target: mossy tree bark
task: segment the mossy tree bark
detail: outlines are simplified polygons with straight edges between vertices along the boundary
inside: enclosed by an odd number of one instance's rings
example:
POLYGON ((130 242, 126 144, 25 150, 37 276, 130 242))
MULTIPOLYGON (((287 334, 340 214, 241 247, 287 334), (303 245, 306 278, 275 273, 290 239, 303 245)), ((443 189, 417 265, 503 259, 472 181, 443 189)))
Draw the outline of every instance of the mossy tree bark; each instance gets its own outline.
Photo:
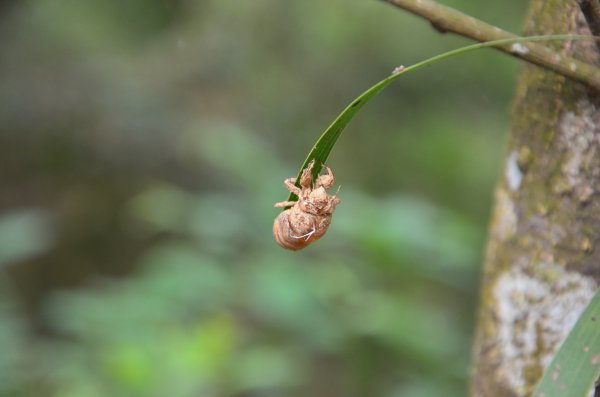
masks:
MULTIPOLYGON (((472 396, 481 397, 529 396, 558 347, 592 297, 600 281, 600 147, 600 93, 556 74, 531 65, 524 65, 518 81, 503 173, 495 192, 495 207, 492 217, 482 283, 480 309, 473 355, 472 396)), ((590 33, 585 17, 574 0, 532 0, 526 21, 525 34, 590 33)), ((597 46, 592 41, 555 44, 557 58, 567 54, 596 65, 600 64, 597 46)))

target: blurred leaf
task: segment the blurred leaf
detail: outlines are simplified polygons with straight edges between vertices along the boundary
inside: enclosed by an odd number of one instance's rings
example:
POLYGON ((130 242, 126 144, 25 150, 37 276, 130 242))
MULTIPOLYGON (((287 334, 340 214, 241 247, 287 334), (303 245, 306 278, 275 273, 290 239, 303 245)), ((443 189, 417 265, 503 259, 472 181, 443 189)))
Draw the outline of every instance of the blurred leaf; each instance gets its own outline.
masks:
POLYGON ((454 396, 459 397, 464 397, 464 393, 454 388, 447 384, 437 384, 427 377, 414 377, 401 385, 400 384, 390 397, 422 397, 443 396, 447 397, 454 396))
POLYGON ((420 263, 419 268, 413 271, 429 273, 433 275, 443 269, 452 269, 456 276, 458 271, 475 266, 479 258, 476 248, 483 244, 482 236, 475 222, 449 209, 441 208, 424 197, 416 197, 409 195, 397 195, 376 202, 356 191, 346 190, 343 207, 340 207, 335 226, 344 237, 358 242, 357 246, 381 253, 385 252, 397 259, 416 257, 420 263))
POLYGON ((222 120, 209 122, 192 123, 186 133, 186 138, 182 143, 182 152, 192 155, 199 155, 203 160, 207 161, 216 168, 224 170, 230 173, 236 178, 247 186, 254 188, 265 184, 262 173, 257 170, 263 170, 268 173, 277 168, 279 163, 274 155, 274 150, 270 147, 269 142, 241 125, 222 120))
POLYGON ((206 194, 196 199, 193 207, 188 215, 190 218, 190 226, 193 234, 201 238, 208 239, 214 244, 222 243, 228 245, 232 244, 244 231, 244 227, 248 226, 245 217, 244 210, 244 204, 241 200, 237 200, 229 195, 211 194, 206 194))
POLYGON ((5 396, 16 395, 16 391, 20 389, 26 383, 27 377, 27 368, 25 358, 25 354, 28 342, 27 337, 26 325, 23 320, 18 316, 16 308, 6 301, 6 296, 2 296, 4 301, 0 303, 0 350, 2 353, 0 355, 0 396, 5 396))
POLYGON ((181 309, 184 314, 190 306, 197 308, 208 308, 219 307, 226 303, 231 295, 231 275, 226 267, 201 254, 191 247, 184 244, 171 244, 159 247, 148 253, 143 262, 144 268, 140 282, 140 286, 147 299, 155 300, 155 305, 162 301, 171 305, 173 310, 181 309))
POLYGON ((105 50, 117 47, 128 48, 138 46, 166 28, 175 15, 176 7, 169 0, 130 0, 124 3, 119 1, 109 0, 82 0, 74 2, 66 0, 55 0, 51 1, 34 2, 37 15, 41 22, 47 24, 47 30, 65 40, 71 41, 83 48, 93 47, 105 50))
POLYGON ((160 229, 173 230, 180 230, 183 222, 187 219, 186 216, 191 199, 189 194, 175 186, 159 183, 152 186, 135 197, 130 201, 131 211, 134 216, 147 222, 160 229))
POLYGON ((302 382, 305 375, 302 363, 292 354, 279 347, 256 346, 249 349, 240 354, 234 365, 237 374, 235 380, 236 388, 246 391, 275 388, 284 388, 297 385, 302 382))
POLYGON ((338 340, 340 330, 326 312, 317 298, 314 289, 314 285, 306 273, 300 268, 301 264, 271 262, 257 266, 249 276, 249 298, 247 302, 250 309, 265 323, 277 328, 299 335, 310 346, 321 348, 325 346, 333 347, 338 340))
MULTIPOLYGON (((461 350, 468 348, 468 339, 457 332, 457 328, 452 326, 452 319, 444 314, 439 307, 426 303, 418 302, 405 296, 394 296, 389 294, 373 292, 362 294, 359 305, 355 310, 354 317, 350 317, 351 324, 357 331, 366 335, 375 335, 398 350, 408 354, 416 361, 429 362, 440 362, 451 357, 455 357, 461 350)), ((466 361, 462 363, 466 370, 467 365, 466 361)))
POLYGON ((106 357, 106 366, 108 371, 125 389, 140 392, 146 391, 154 385, 152 381, 155 377, 154 362, 153 358, 148 356, 146 349, 142 346, 135 344, 110 346, 103 352, 106 357))
POLYGON ((28 259, 42 253, 50 248, 54 241, 53 237, 55 233, 51 216, 48 212, 38 209, 29 209, 25 210, 17 211, 0 215, 0 267, 19 261, 28 259))
POLYGON ((236 347, 236 334, 235 329, 236 325, 231 316, 224 314, 214 316, 210 316, 196 326, 190 334, 176 350, 178 358, 185 366, 191 374, 206 374, 212 378, 216 376, 218 372, 228 365, 235 347, 236 347))

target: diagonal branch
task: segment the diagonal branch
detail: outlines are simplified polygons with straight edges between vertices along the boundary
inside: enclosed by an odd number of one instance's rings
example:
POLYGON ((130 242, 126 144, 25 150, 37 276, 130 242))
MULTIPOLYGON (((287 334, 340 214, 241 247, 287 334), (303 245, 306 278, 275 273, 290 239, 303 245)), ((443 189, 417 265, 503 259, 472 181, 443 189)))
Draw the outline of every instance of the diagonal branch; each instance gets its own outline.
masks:
MULTIPOLYGON (((481 42, 503 39, 516 38, 518 36, 453 9, 430 0, 383 0, 388 3, 403 9, 430 21, 434 28, 442 33, 451 32, 481 42)), ((538 43, 518 43, 507 45, 498 45, 496 48, 515 57, 545 68, 582 83, 600 91, 600 70, 594 66, 569 56, 560 55, 551 49, 538 43)))

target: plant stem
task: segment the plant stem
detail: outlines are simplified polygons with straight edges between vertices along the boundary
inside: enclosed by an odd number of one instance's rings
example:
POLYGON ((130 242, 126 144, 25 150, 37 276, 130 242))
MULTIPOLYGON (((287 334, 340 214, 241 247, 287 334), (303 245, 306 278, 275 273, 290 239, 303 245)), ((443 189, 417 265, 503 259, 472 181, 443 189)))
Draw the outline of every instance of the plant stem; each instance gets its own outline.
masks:
MULTIPOLYGON (((514 38, 518 36, 453 9, 430 0, 383 0, 388 3, 403 9, 430 21, 434 28, 443 33, 450 32, 482 42, 514 38)), ((516 44, 500 44, 493 47, 513 56, 553 71, 571 79, 581 82, 600 91, 600 70, 594 66, 571 57, 559 54, 546 46, 536 43, 520 43, 516 44)))

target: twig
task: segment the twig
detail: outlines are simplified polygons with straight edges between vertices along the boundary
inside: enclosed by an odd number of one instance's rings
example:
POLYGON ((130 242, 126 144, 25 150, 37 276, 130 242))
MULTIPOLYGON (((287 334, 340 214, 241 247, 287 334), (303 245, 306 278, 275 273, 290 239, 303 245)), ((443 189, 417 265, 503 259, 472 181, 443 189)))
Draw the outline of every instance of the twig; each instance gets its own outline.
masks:
MULTIPOLYGON (((403 9, 428 20, 439 32, 451 32, 481 42, 503 39, 516 38, 518 36, 453 9, 430 0, 383 0, 388 3, 403 9)), ((547 47, 538 43, 519 43, 508 45, 498 45, 496 48, 513 56, 553 71, 594 88, 600 92, 600 69, 571 57, 559 54, 547 47)))
MULTIPOLYGON (((600 36, 600 2, 597 0, 578 0, 579 6, 587 22, 591 32, 595 36, 600 36)), ((600 42, 597 41, 596 44, 600 51, 600 42)))
POLYGON ((585 17, 588 24, 590 28, 591 33, 596 36, 600 36, 600 3, 596 0, 579 0, 578 2, 581 10, 585 17))

